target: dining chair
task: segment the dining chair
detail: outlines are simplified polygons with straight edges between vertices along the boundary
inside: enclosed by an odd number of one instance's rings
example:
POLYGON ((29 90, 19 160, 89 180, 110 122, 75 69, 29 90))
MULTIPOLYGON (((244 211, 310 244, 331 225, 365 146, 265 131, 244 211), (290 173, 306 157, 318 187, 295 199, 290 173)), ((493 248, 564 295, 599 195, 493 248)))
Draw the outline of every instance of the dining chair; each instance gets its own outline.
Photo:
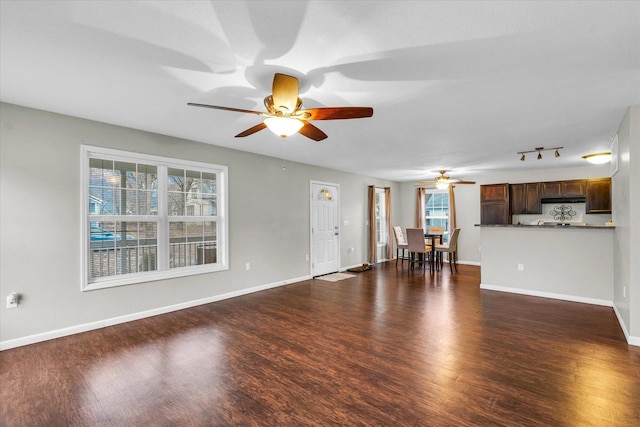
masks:
POLYGON ((403 265, 404 260, 407 259, 406 256, 405 251, 408 251, 408 244, 405 240, 402 230, 400 226, 394 226, 393 228, 395 237, 396 245, 396 267, 397 265, 398 259, 401 259, 401 265, 403 265), (402 257, 399 256, 401 249, 402 251, 402 257))
POLYGON ((435 235, 439 235, 441 236, 434 239, 436 239, 435 244, 442 244, 442 236, 444 233, 445 229, 444 227, 436 226, 429 226, 427 230, 427 234, 435 235))
POLYGON ((409 261, 411 268, 415 268, 415 262, 422 262, 423 272, 425 271, 427 262, 429 263, 430 273, 434 267, 434 261, 432 257, 432 250, 431 246, 425 243, 424 230, 420 228, 407 228, 407 234, 408 248, 410 255, 409 261))
POLYGON ((450 269, 453 274, 452 260, 457 273, 457 243, 458 237, 460 233, 460 228, 455 228, 447 244, 437 244, 435 248, 436 252, 436 259, 442 268, 443 262, 443 254, 446 252, 448 255, 450 269))

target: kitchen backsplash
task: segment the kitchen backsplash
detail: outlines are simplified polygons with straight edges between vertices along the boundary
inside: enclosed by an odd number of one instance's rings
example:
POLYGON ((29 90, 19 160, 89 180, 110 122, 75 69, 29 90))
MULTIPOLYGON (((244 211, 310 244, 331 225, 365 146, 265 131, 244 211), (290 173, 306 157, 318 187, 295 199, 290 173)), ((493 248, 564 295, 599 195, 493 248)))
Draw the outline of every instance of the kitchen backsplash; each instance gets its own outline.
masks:
POLYGON ((585 203, 542 203, 542 214, 528 214, 512 215, 512 224, 523 224, 536 225, 539 221, 548 222, 582 222, 588 225, 605 225, 606 222, 611 220, 611 214, 586 214, 586 207, 585 203), (560 214, 565 214, 565 219, 558 220, 554 217, 560 214), (551 212, 556 212, 555 216, 551 212), (570 220, 567 216, 571 216, 570 220))

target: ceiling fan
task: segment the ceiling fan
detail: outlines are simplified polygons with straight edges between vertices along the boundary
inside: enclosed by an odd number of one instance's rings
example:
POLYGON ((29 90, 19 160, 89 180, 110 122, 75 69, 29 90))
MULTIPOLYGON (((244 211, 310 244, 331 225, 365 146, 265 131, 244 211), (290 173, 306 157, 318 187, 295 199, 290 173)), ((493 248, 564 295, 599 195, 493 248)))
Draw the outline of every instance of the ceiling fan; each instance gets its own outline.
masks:
POLYGON ((267 127, 283 139, 297 132, 315 141, 320 141, 328 137, 324 132, 309 122, 309 120, 327 120, 364 118, 373 116, 373 107, 333 107, 302 109, 302 100, 298 97, 299 91, 298 79, 292 76, 276 73, 273 80, 272 93, 264 98, 265 112, 196 103, 190 103, 186 105, 192 106, 224 110, 258 115, 266 117, 264 121, 240 133, 235 137, 245 137, 255 133, 267 127))
POLYGON ((439 170, 440 176, 437 176, 434 181, 418 181, 418 187, 434 186, 439 189, 447 189, 450 185, 465 184, 475 184, 475 181, 467 181, 452 179, 448 176, 445 176, 446 170, 439 170))

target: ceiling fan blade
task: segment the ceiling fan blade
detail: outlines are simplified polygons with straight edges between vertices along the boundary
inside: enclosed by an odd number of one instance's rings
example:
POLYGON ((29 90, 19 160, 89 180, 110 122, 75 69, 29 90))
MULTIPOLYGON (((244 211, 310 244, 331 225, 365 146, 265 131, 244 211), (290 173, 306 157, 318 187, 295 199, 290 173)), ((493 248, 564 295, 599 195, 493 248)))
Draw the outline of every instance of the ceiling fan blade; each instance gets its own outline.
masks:
POLYGON ((230 111, 260 115, 266 115, 262 112, 261 112, 250 110, 242 109, 227 107, 210 105, 206 104, 193 103, 189 103, 186 105, 192 106, 208 108, 215 109, 230 111))
POLYGON ((245 137, 255 133, 267 127, 263 122, 260 123, 242 132, 235 136, 236 137, 245 137))
POLYGON ((316 141, 320 141, 328 137, 326 134, 318 128, 312 124, 306 121, 303 121, 303 127, 297 132, 311 139, 316 141))
POLYGON ((328 107, 324 108, 315 108, 300 110, 300 113, 309 115, 306 120, 324 120, 347 119, 351 119, 371 117, 373 114, 373 108, 369 107, 328 107))
POLYGON ((276 110, 285 109, 285 112, 290 114, 294 112, 298 104, 298 99, 299 87, 297 78, 283 74, 276 73, 274 77, 272 91, 273 104, 276 110))
POLYGON ((476 184, 476 182, 474 181, 452 181, 449 183, 453 185, 460 184, 476 184))

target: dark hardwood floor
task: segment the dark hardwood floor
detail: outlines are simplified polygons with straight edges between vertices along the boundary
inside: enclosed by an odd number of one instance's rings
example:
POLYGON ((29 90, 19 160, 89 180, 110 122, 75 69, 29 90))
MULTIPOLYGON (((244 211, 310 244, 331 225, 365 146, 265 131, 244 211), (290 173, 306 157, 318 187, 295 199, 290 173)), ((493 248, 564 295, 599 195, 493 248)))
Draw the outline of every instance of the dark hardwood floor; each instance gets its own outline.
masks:
POLYGON ((410 272, 389 262, 340 282, 310 280, 220 302, 10 350, 0 353, 0 392, 2 426, 352 426, 640 426, 640 348, 627 345, 612 308, 481 290, 479 267, 459 265, 459 273, 450 274, 448 267, 435 273, 410 272))

